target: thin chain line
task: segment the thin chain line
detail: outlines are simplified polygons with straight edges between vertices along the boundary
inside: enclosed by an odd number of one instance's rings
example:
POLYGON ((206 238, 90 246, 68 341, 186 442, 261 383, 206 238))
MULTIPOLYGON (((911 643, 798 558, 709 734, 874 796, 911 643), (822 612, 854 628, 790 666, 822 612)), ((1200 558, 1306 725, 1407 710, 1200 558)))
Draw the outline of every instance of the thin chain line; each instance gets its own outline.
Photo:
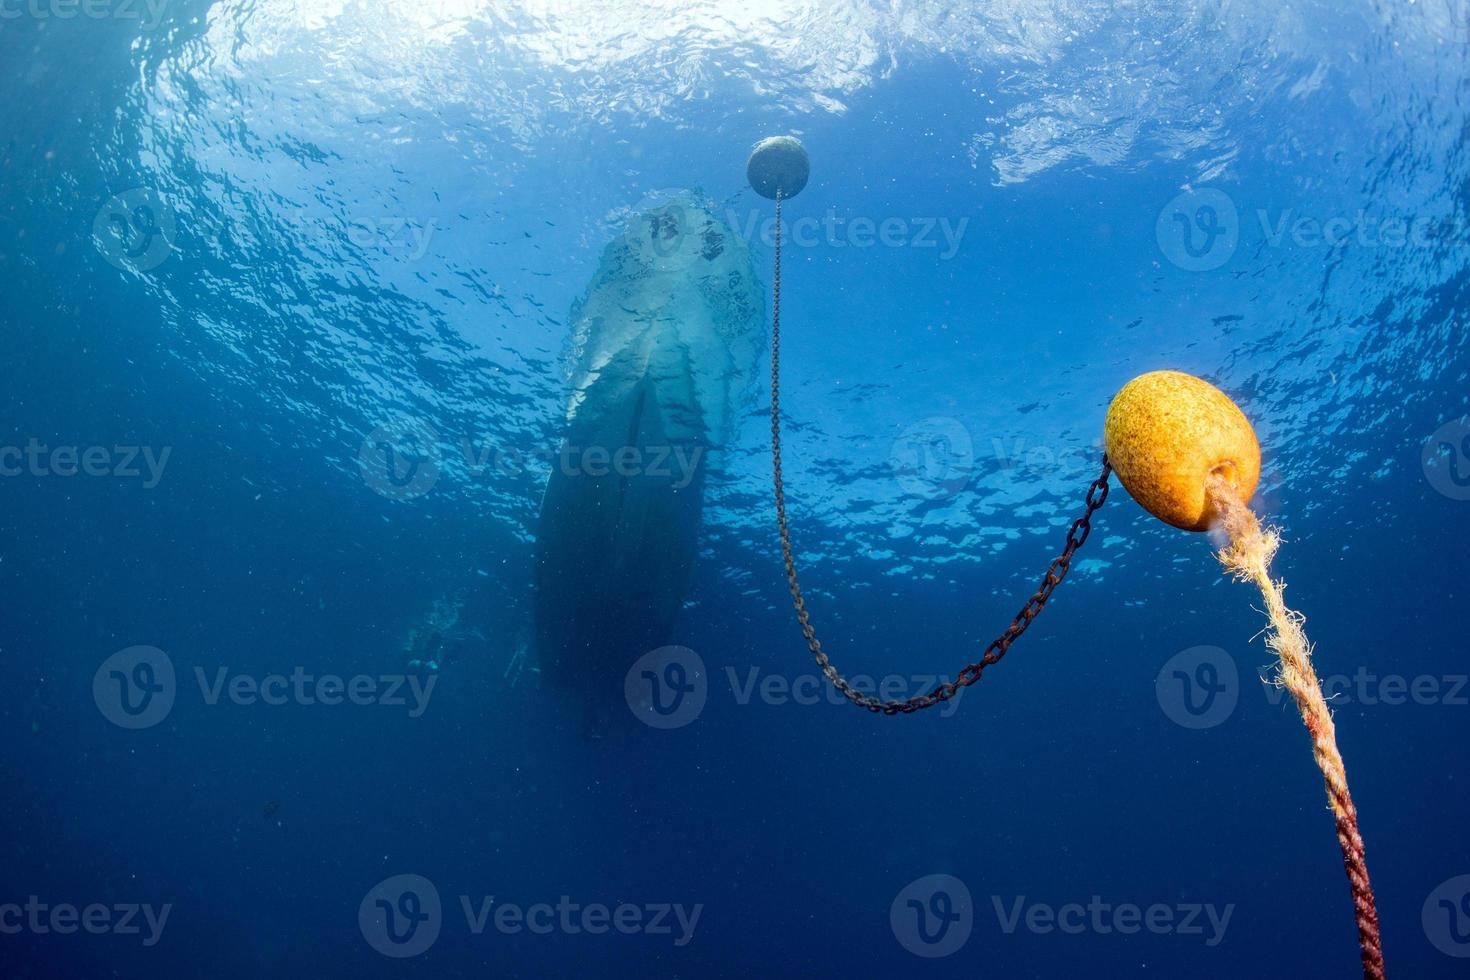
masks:
POLYGON ((900 700, 882 700, 856 691, 831 662, 818 639, 801 590, 788 527, 782 463, 780 419, 780 320, 782 196, 778 190, 775 200, 775 219, 771 377, 771 436, 774 496, 784 566, 794 609, 811 654, 821 672, 847 700, 871 712, 888 715, 909 714, 947 701, 962 689, 978 682, 985 668, 1003 659, 1013 642, 1026 631, 1069 571, 1073 556, 1091 534, 1091 518, 1108 498, 1111 464, 1104 455, 1101 474, 1088 488, 1085 512, 1070 527, 1063 552, 1051 563, 1037 591, 1032 595, 1003 633, 989 644, 980 659, 963 667, 952 682, 944 682, 929 692, 900 700))

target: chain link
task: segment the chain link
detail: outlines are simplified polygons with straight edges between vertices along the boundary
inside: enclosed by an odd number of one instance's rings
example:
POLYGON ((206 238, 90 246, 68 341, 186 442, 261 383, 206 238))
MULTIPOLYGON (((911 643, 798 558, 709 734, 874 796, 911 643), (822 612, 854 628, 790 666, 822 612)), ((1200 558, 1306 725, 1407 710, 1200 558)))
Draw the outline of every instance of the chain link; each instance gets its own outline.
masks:
POLYGON ((1092 533, 1091 519, 1107 500, 1112 465, 1104 454, 1101 473, 1087 489, 1085 512, 1071 524, 1062 553, 1052 561, 1037 591, 1031 596, 1003 633, 987 646, 979 660, 960 668, 954 681, 941 684, 929 692, 902 700, 881 700, 854 690, 831 662, 817 637, 800 586, 788 528, 782 466, 780 420, 780 341, 781 195, 778 189, 775 201, 775 219, 771 377, 771 433, 774 497, 785 569, 795 613, 815 662, 828 681, 851 702, 871 712, 888 715, 909 714, 950 700, 961 690, 978 682, 985 668, 999 662, 1040 613, 1070 569, 1072 558, 1092 533))

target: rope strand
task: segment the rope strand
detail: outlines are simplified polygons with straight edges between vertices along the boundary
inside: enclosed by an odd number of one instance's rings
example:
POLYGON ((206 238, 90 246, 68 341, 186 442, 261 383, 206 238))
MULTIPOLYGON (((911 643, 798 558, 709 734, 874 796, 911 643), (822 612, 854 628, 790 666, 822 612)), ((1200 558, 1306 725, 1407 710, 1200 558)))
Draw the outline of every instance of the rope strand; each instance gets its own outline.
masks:
POLYGON ((1210 486, 1211 502, 1223 519, 1231 543, 1218 554, 1221 562, 1236 578, 1254 583, 1264 598, 1271 627, 1266 645, 1280 656, 1279 682, 1293 696, 1312 741, 1314 758, 1323 775, 1354 904, 1363 973, 1366 980, 1384 980, 1384 964, 1375 898, 1368 875, 1363 841, 1358 826, 1357 813, 1349 791, 1345 766, 1337 745, 1334 723, 1311 660, 1311 647, 1302 628, 1304 617, 1284 605, 1284 584, 1271 579, 1269 565, 1281 542, 1275 531, 1263 529, 1257 517, 1223 480, 1215 479, 1210 486))

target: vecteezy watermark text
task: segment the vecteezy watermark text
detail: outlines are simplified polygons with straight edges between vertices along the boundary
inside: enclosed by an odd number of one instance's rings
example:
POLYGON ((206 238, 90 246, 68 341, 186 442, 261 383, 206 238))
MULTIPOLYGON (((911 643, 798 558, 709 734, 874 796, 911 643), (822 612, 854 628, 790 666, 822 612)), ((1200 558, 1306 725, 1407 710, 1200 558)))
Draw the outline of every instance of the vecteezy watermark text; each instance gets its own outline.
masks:
POLYGON ((524 905, 511 902, 498 902, 494 896, 483 896, 473 901, 469 895, 460 895, 460 902, 470 933, 480 935, 492 924, 496 932, 513 935, 523 932, 538 935, 558 933, 569 935, 585 934, 598 935, 615 932, 625 935, 670 935, 674 946, 683 947, 692 940, 703 910, 702 903, 687 907, 680 903, 618 903, 614 908, 599 902, 584 904, 573 902, 569 896, 562 894, 554 906, 543 902, 524 905))
POLYGON ((27 18, 41 20, 70 20, 80 18, 98 20, 108 19, 141 21, 142 30, 152 30, 159 26, 170 0, 0 0, 0 21, 27 18))
MULTIPOLYGON (((193 674, 202 702, 210 707, 226 702, 239 707, 296 705, 333 707, 343 705, 407 708, 408 717, 418 718, 425 712, 439 676, 435 673, 424 678, 416 674, 341 675, 333 673, 312 673, 297 665, 289 674, 276 672, 259 675, 234 671, 227 666, 216 667, 212 673, 196 665, 193 674)), ((137 730, 152 727, 167 718, 179 694, 173 662, 165 652, 152 646, 136 646, 121 650, 107 658, 93 675, 93 698, 103 716, 120 727, 137 730)))
MULTIPOLYGON (((1092 894, 1086 902, 1068 902, 1057 905, 1029 900, 1027 896, 991 896, 989 903, 1001 934, 1010 935, 1023 931, 1036 935, 1132 935, 1143 933, 1201 938, 1206 947, 1217 947, 1223 940, 1236 907, 1233 903, 1220 907, 1210 903, 1114 903, 1092 894)), ((972 934, 976 913, 968 887, 959 878, 948 874, 930 874, 907 884, 890 905, 890 925, 899 943, 916 955, 930 959, 950 955, 962 947, 972 934)))
MULTIPOLYGON (((846 704, 847 698, 821 674, 813 672, 792 677, 774 673, 763 674, 758 666, 747 667, 742 678, 736 668, 726 666, 725 673, 736 704, 745 706, 758 697, 763 704, 775 706, 790 704, 809 706, 824 703, 836 705, 846 704)), ((940 674, 886 675, 878 679, 862 673, 844 676, 849 687, 857 693, 886 701, 907 699, 920 694, 926 694, 949 682, 953 679, 940 674)), ((958 687, 953 695, 938 710, 939 717, 949 717, 956 711, 966 688, 958 687)))
POLYGON ((526 472, 533 461, 548 464, 561 475, 572 477, 586 476, 596 478, 611 476, 626 478, 645 476, 670 480, 670 486, 677 491, 686 488, 693 480, 705 450, 699 445, 607 446, 594 445, 584 446, 565 443, 556 448, 538 449, 528 453, 464 441, 459 446, 470 474, 481 474, 493 469, 501 475, 514 476, 526 472))
POLYGON ((220 666, 210 678, 202 667, 194 667, 194 675, 205 704, 214 706, 224 699, 237 706, 340 705, 408 707, 408 717, 417 718, 424 714, 438 678, 438 674, 431 674, 425 679, 416 674, 355 675, 348 677, 332 673, 314 674, 297 665, 289 675, 274 673, 259 677, 244 673, 232 673, 229 667, 220 666))
MULTIPOLYGON (((811 248, 819 246, 862 249, 877 247, 890 248, 940 249, 938 259, 949 260, 958 253, 970 220, 967 216, 954 221, 947 217, 904 217, 892 216, 876 219, 866 216, 842 217, 830 207, 822 217, 806 216, 783 222, 781 227, 783 247, 811 248)), ((747 241, 759 239, 768 246, 774 244, 776 226, 774 218, 762 211, 752 210, 743 215, 729 209, 726 215, 727 223, 747 241)))
MULTIPOLYGON (((637 935, 670 937, 674 947, 684 947, 692 941, 704 908, 702 903, 687 906, 681 903, 578 902, 563 894, 556 901, 525 904, 499 900, 496 896, 460 894, 457 900, 469 935, 480 936, 491 930, 503 935, 637 935)), ((434 944, 446 923, 442 900, 433 882, 418 874, 399 874, 382 881, 369 890, 359 906, 359 927, 369 946, 388 957, 403 958, 419 955, 434 944)))
POLYGON ((1022 929, 1032 934, 1043 935, 1058 933, 1066 935, 1131 935, 1145 932, 1155 935, 1197 936, 1203 938, 1205 947, 1213 948, 1222 942, 1235 908, 1233 902, 1220 908, 1211 903, 1155 903, 1144 906, 1128 902, 1113 904, 1094 894, 1086 903, 1072 902, 1059 905, 1028 901, 1027 896, 1014 896, 1008 899, 993 895, 990 900, 1002 933, 1010 935, 1022 929))
POLYGON ((74 445, 51 446, 32 436, 24 446, 0 446, 0 477, 29 476, 39 478, 84 476, 89 477, 142 478, 145 489, 152 489, 159 484, 173 447, 130 446, 74 445))
POLYGON ((16 935, 24 933, 35 935, 71 935, 80 931, 95 935, 142 936, 143 947, 154 947, 160 940, 173 906, 168 902, 157 908, 147 903, 88 904, 82 907, 69 903, 47 904, 34 894, 23 904, 13 902, 0 904, 0 935, 16 935))
POLYGON ((538 447, 527 451, 466 437, 454 441, 452 449, 431 426, 406 418, 380 424, 364 437, 358 452, 359 469, 365 483, 378 494, 396 500, 409 500, 425 495, 437 484, 449 454, 456 453, 469 477, 477 479, 492 473, 513 478, 546 467, 565 477, 640 479, 663 482, 676 491, 686 489, 696 478, 707 448, 697 443, 611 446, 564 443, 554 447, 538 447))

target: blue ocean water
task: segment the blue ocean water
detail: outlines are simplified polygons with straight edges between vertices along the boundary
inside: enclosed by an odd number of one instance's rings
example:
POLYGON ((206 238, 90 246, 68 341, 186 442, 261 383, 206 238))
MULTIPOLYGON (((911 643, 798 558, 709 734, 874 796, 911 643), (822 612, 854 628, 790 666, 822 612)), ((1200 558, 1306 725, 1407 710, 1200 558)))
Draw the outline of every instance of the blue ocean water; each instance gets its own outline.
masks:
MULTIPOLYGON (((1058 595, 1011 654, 953 703, 909 717, 875 717, 828 696, 786 598, 770 496, 769 396, 758 364, 724 369, 731 429, 711 446, 695 562, 672 633, 703 701, 665 727, 600 717, 538 674, 533 596, 541 501, 565 423, 579 309, 613 245, 686 191, 747 245, 769 320, 773 206, 745 186, 745 154, 764 135, 796 133, 812 157, 811 183, 785 206, 782 300, 786 481, 811 614, 837 666, 910 696, 953 674, 1006 626, 1056 553, 1100 465, 1102 421, 1112 395, 1135 374, 1166 367, 1204 376, 1235 398, 1258 428, 1266 463, 1255 506, 1287 539, 1276 566, 1317 647, 1366 841, 1390 976, 1463 977, 1470 949, 1465 596, 1470 500, 1470 353, 1465 323, 1470 245, 1470 15, 1461 0, 1165 3, 611 3, 0 0, 0 270, 5 284, 0 552, 6 626, 0 645, 0 976, 327 977, 1356 976, 1351 906, 1322 785, 1294 707, 1270 686, 1259 596, 1221 576, 1210 539, 1154 522, 1116 485, 1058 595)), ((634 666, 610 625, 605 677, 618 686, 634 666)), ((616 555, 588 550, 588 575, 616 567, 616 555)))

